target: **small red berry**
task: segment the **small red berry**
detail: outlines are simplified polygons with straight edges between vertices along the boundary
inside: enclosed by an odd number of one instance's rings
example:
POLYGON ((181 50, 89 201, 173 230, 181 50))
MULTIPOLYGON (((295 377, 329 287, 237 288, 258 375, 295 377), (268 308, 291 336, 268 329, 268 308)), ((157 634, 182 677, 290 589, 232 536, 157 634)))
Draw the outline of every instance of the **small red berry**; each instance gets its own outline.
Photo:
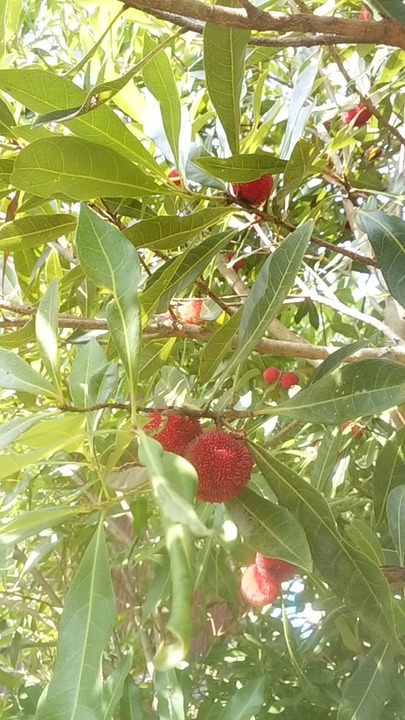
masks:
POLYGON ((168 176, 176 186, 181 186, 182 182, 181 177, 179 173, 176 169, 172 169, 168 174, 168 176))
POLYGON ((274 186, 274 180, 272 175, 268 174, 265 174, 258 179, 244 183, 233 183, 232 186, 233 191, 236 197, 254 206, 259 205, 269 198, 274 186))
POLYGON ((372 112, 368 109, 364 103, 360 102, 356 107, 350 110, 341 113, 341 118, 344 124, 350 124, 353 120, 353 126, 357 127, 362 125, 366 123, 372 116, 372 112))
POLYGON ((216 429, 212 429, 205 432, 194 440, 187 449, 186 458, 196 469, 198 476, 198 483, 197 498, 207 502, 222 502, 232 497, 240 491, 249 481, 253 465, 253 459, 243 440, 238 435, 216 429))
MULTIPOLYGON (((232 264, 232 268, 236 271, 237 271, 243 267, 245 263, 245 259, 241 259, 236 261, 236 262, 232 264)), ((231 251, 230 251, 226 253, 226 257, 228 261, 230 263, 235 255, 235 252, 231 251)))
POLYGON ((263 373, 263 378, 266 384, 272 384, 279 380, 281 373, 279 369, 277 367, 271 366, 266 369, 263 373))
POLYGON ((363 6, 360 11, 358 15, 358 19, 360 20, 367 21, 371 16, 371 14, 367 8, 363 6))
POLYGON ((351 421, 347 421, 343 423, 342 424, 342 430, 347 429, 345 428, 350 427, 353 438, 358 439, 362 437, 364 433, 364 428, 360 425, 352 420, 351 421))
POLYGON ((144 429, 153 429, 163 427, 153 437, 160 442, 165 451, 172 452, 180 455, 184 455, 187 447, 197 436, 201 435, 203 431, 198 418, 192 418, 180 415, 173 414, 163 417, 161 412, 153 412, 147 414, 151 419, 144 429))
POLYGON ((292 372, 281 373, 280 382, 281 386, 285 389, 288 389, 295 385, 299 385, 299 379, 296 373, 292 372))
POLYGON ((241 581, 241 594, 251 605, 261 607, 274 601, 279 593, 279 582, 269 574, 266 577, 260 574, 255 564, 248 567, 242 576, 241 581))
POLYGON ((257 552, 256 556, 255 563, 259 573, 264 576, 269 573, 279 582, 291 579, 296 574, 297 570, 295 565, 279 559, 265 556, 257 552))

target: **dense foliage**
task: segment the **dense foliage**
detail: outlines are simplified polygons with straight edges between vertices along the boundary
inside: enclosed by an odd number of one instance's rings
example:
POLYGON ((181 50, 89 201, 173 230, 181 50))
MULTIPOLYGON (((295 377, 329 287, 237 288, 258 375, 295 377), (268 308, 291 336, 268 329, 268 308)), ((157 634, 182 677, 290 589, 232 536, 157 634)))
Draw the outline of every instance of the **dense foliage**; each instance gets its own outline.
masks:
MULTIPOLYGON (((245 2, 224 4, 245 11, 245 27, 201 22, 192 12, 184 18, 152 8, 151 13, 113 1, 4 0, 0 9, 0 249, 3 255, 0 331, 0 562, 0 716, 6 720, 185 720, 261 720, 275 714, 286 720, 400 720, 404 719, 405 616, 405 429, 405 223, 403 207, 405 182, 404 95, 405 49, 381 44, 337 44, 307 36, 251 32, 252 6, 245 2), (278 575, 266 595, 274 601, 256 607, 250 569, 240 594, 241 574, 254 565, 256 555, 275 558, 278 575), (209 463, 214 427, 232 434, 237 461, 226 459, 214 474, 209 463), (189 420, 193 451, 173 415, 189 420), (163 451, 168 436, 182 455, 163 451)), ((368 16, 357 2, 274 2, 263 2, 260 9, 315 18, 342 17, 352 33, 362 23, 403 32, 403 1, 386 2, 389 21, 383 26, 383 3, 373 3, 368 16)))

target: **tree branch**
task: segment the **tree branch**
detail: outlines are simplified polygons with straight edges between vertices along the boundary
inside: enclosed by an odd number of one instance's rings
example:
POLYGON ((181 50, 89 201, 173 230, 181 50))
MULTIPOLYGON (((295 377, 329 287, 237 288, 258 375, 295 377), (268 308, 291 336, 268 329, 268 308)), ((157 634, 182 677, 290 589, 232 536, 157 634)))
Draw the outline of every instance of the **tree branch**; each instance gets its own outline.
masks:
POLYGON ((276 12, 266 12, 258 10, 254 13, 248 14, 245 9, 232 8, 219 5, 209 5, 199 0, 119 0, 129 6, 142 10, 153 15, 157 12, 170 13, 192 21, 208 22, 227 27, 234 27, 262 32, 267 31, 274 31, 280 33, 287 33, 291 32, 317 34, 334 37, 341 36, 346 37, 348 43, 358 43, 381 44, 405 49, 405 26, 399 24, 390 20, 384 20, 380 22, 355 20, 336 17, 325 17, 301 13, 292 15, 276 12))

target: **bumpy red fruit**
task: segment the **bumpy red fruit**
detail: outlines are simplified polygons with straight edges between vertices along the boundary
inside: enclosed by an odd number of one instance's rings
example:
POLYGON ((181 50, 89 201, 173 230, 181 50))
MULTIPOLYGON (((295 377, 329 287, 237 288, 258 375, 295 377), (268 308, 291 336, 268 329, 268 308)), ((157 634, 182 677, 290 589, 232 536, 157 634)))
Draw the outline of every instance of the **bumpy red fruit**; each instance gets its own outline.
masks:
POLYGON ((211 429, 205 432, 194 440, 187 449, 186 458, 196 469, 198 476, 198 483, 197 498, 207 502, 222 502, 232 497, 240 491, 249 481, 253 465, 253 459, 243 440, 234 434, 215 429, 211 429))
POLYGON ((269 174, 265 174, 254 181, 243 183, 233 183, 232 185, 233 191, 236 197, 254 206, 258 205, 268 199, 272 191, 274 184, 273 176, 269 174))
POLYGON ((357 127, 362 125, 366 123, 372 117, 372 112, 366 107, 364 103, 360 102, 356 107, 350 110, 342 112, 341 117, 344 124, 350 124, 353 120, 353 125, 357 127))
POLYGON ((203 299, 194 299, 186 302, 180 305, 178 309, 178 313, 182 321, 191 324, 200 324, 204 322, 200 317, 203 304, 203 299))
POLYGON ((203 432, 200 424, 198 418, 193 418, 172 414, 166 417, 159 412, 148 413, 148 415, 151 419, 144 429, 148 430, 163 427, 153 437, 160 442, 165 451, 172 452, 183 456, 189 444, 203 432))
POLYGON ((241 594, 251 605, 261 607, 274 601, 279 593, 279 582, 269 574, 266 577, 260 574, 255 564, 248 567, 242 576, 241 581, 241 594))
POLYGON ((289 389, 291 387, 295 385, 299 385, 299 379, 296 373, 292 372, 287 372, 282 374, 280 378, 280 382, 281 386, 285 389, 289 389))
POLYGON ((180 186, 182 182, 181 177, 179 173, 176 169, 172 169, 168 174, 168 176, 176 186, 180 186))
POLYGON ((279 583, 292 578, 297 573, 297 568, 292 564, 276 558, 268 557, 259 553, 256 554, 255 563, 260 575, 265 576, 270 573, 272 577, 276 579, 279 583))
POLYGON ((263 372, 263 378, 266 384, 272 384, 279 380, 281 374, 279 369, 273 366, 268 368, 263 372))

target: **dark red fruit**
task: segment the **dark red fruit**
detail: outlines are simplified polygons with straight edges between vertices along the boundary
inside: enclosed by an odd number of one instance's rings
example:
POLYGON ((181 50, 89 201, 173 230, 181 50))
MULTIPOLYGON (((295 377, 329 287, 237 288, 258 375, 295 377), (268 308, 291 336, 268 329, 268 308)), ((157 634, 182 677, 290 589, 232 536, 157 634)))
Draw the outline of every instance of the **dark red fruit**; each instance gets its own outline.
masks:
POLYGON ((263 372, 263 378, 266 384, 272 384, 279 380, 281 373, 279 369, 276 367, 272 366, 268 368, 263 372))
POLYGON ((295 385, 299 385, 299 379, 296 373, 292 372, 281 373, 280 382, 281 386, 285 389, 289 389, 291 387, 295 385))
POLYGON ((260 574, 266 576, 269 572, 272 577, 276 579, 279 583, 291 579, 296 574, 297 570, 296 566, 285 561, 275 558, 265 556, 257 552, 256 556, 255 563, 260 574))
POLYGON ((257 179, 250 182, 242 183, 233 183, 232 186, 233 191, 236 197, 254 206, 259 205, 269 198, 274 186, 274 180, 272 175, 268 174, 265 174, 257 179))
POLYGON ((353 438, 358 439, 359 439, 363 436, 364 432, 364 428, 362 426, 355 422, 351 420, 352 421, 347 421, 343 423, 342 424, 342 430, 346 429, 347 427, 351 427, 350 428, 353 438))
POLYGON ((279 584, 276 579, 269 574, 266 577, 260 574, 255 564, 248 567, 242 576, 241 581, 241 594, 251 605, 261 607, 274 601, 279 593, 279 584))
MULTIPOLYGON (((243 267, 245 263, 245 259, 241 259, 236 261, 236 262, 232 264, 232 268, 236 271, 237 271, 243 267)), ((230 262, 231 262, 236 252, 230 251, 226 253, 226 257, 229 263, 230 262)))
POLYGON ((341 113, 341 117, 344 124, 350 124, 353 120, 353 126, 357 127, 362 125, 366 123, 372 116, 372 112, 366 107, 364 103, 360 102, 356 107, 350 110, 341 113))
POLYGON ((182 182, 181 177, 179 173, 176 169, 172 169, 168 174, 168 176, 176 186, 181 186, 182 182))
POLYGON ((154 412, 147 415, 151 418, 150 422, 145 425, 144 429, 149 430, 162 427, 153 437, 160 442, 164 450, 175 453, 180 455, 184 455, 188 445, 203 432, 198 418, 194 418, 173 414, 163 417, 161 412, 154 412))
POLYGON ((243 440, 235 434, 216 429, 212 429, 205 432, 194 440, 187 449, 186 458, 196 469, 198 476, 198 483, 197 498, 207 502, 222 502, 232 497, 240 491, 249 481, 253 465, 253 459, 243 440))

